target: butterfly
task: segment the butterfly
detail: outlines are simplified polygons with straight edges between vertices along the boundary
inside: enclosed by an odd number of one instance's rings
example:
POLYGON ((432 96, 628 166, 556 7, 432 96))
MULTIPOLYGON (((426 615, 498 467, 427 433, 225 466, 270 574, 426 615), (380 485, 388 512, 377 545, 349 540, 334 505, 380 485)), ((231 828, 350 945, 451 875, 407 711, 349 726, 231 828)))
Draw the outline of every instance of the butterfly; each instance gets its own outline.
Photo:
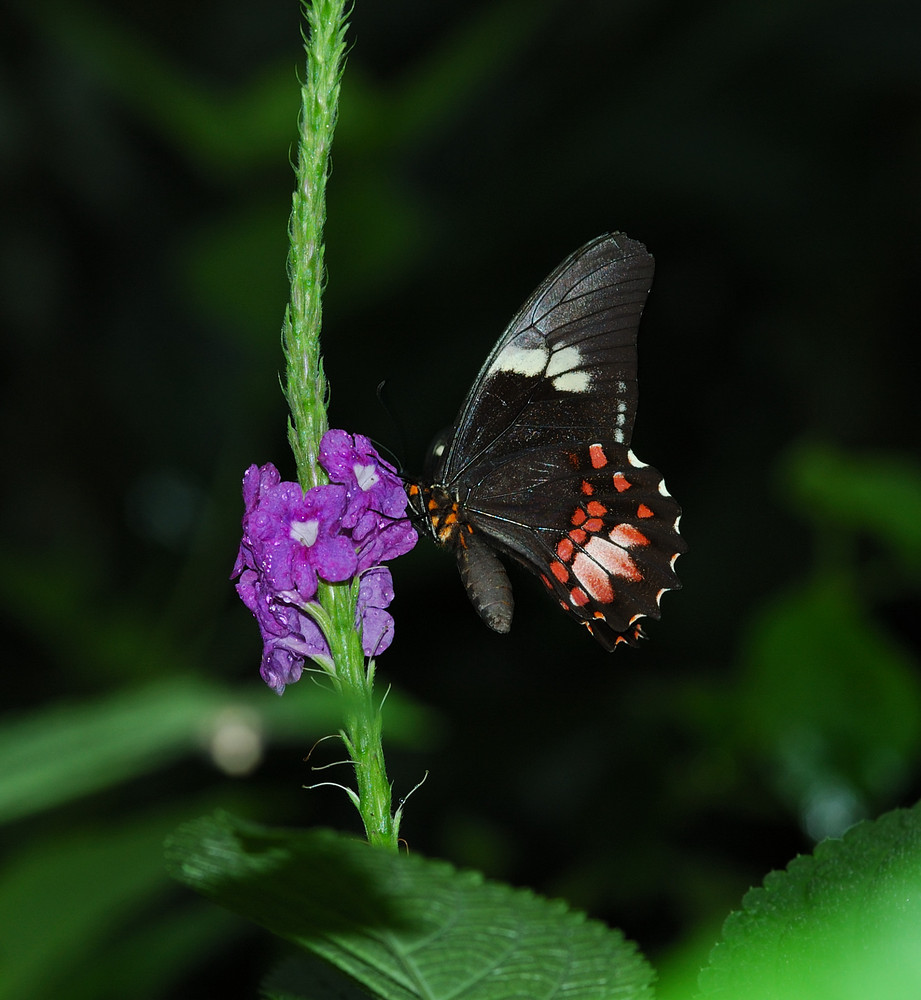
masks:
POLYGON ((534 291, 494 347, 475 380, 453 426, 437 438, 428 454, 425 479, 407 483, 411 509, 439 544, 453 548, 468 596, 484 622, 498 633, 510 631, 514 604, 511 586, 500 555, 513 558, 537 575, 567 613, 573 615, 608 651, 625 642, 635 644, 642 635, 641 618, 659 618, 662 593, 681 587, 673 566, 687 545, 679 534, 680 508, 665 488, 661 474, 635 457, 630 444, 637 404, 637 331, 654 272, 654 260, 643 245, 617 232, 595 238, 569 257, 534 291))

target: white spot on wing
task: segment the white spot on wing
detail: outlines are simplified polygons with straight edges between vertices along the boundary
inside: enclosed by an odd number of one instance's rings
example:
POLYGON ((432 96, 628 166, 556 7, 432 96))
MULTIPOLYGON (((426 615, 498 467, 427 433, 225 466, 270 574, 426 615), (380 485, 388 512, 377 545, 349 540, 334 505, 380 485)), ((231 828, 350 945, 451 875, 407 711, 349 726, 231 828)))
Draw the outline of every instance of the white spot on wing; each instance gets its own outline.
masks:
POLYGON ((548 377, 553 377, 565 372, 570 372, 579 367, 582 361, 581 354, 578 348, 574 346, 570 346, 553 352, 550 358, 546 373, 548 377))
POLYGON ((628 450, 628 459, 631 465, 637 468, 642 468, 647 467, 647 463, 643 463, 642 461, 637 458, 632 450, 628 450))
POLYGON ((552 384, 556 390, 565 392, 580 393, 586 392, 591 387, 591 378, 589 372, 584 371, 570 371, 563 374, 559 375, 552 379, 552 384))
MULTIPOLYGON (((621 547, 596 536, 592 536, 585 546, 585 552, 611 575, 630 580, 640 580, 642 576, 632 557, 621 547)), ((573 568, 581 583, 586 583, 574 559, 573 568)))
POLYGON ((585 392, 591 387, 592 381, 591 375, 587 370, 578 370, 583 363, 582 354, 576 346, 569 346, 552 352, 546 370, 546 376, 551 379, 554 388, 562 392, 580 393, 585 392))
POLYGON ((664 479, 661 479, 658 485, 658 490, 661 495, 665 497, 671 497, 671 495, 665 486, 664 479))
POLYGON ((544 374, 548 359, 548 350, 545 343, 541 341, 533 347, 534 341, 533 337, 525 341, 518 337, 502 351, 497 358, 494 367, 495 371, 504 371, 528 377, 535 377, 544 374))

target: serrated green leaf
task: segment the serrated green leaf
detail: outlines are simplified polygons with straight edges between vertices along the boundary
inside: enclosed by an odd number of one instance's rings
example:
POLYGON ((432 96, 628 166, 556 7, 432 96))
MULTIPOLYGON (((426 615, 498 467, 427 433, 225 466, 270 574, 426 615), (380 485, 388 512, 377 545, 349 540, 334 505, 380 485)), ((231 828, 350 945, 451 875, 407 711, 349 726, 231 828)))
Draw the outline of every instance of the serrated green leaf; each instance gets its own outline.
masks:
POLYGON ((782 1000, 906 998, 921 997, 921 806, 908 810, 898 810, 853 828, 841 839, 824 841, 811 856, 797 857, 784 872, 770 873, 763 886, 746 894, 742 908, 725 922, 722 940, 714 949, 699 982, 704 997, 726 997, 735 1000, 782 1000))
POLYGON ((621 935, 555 901, 488 881, 475 872, 459 872, 446 863, 391 853, 328 831, 271 830, 221 814, 185 825, 169 840, 167 861, 174 876, 223 905, 245 915, 326 960, 376 996, 388 1000, 487 1000, 519 997, 523 1000, 594 1000, 651 996, 651 970, 632 944, 621 935))

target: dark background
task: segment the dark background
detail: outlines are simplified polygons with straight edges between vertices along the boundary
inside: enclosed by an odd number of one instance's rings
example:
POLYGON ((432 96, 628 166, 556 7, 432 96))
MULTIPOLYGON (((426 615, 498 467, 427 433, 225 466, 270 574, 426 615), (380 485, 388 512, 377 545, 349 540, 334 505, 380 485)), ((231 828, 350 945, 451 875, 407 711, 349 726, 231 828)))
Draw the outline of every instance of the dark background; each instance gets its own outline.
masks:
MULTIPOLYGON (((511 636, 491 635, 468 606, 451 559, 424 542, 395 565, 397 640, 378 665, 396 798, 429 774, 406 808, 402 832, 410 847, 567 900, 624 930, 664 971, 699 964, 745 890, 823 836, 918 797, 921 787, 918 597, 921 561, 917 322, 921 157, 921 7, 912 2, 505 2, 445 4, 356 2, 330 183, 324 345, 333 425, 369 434, 415 472, 432 435, 451 420, 490 346, 531 289, 572 250, 602 231, 621 230, 649 245, 658 271, 640 334, 640 405, 633 447, 662 471, 684 510, 683 592, 669 595, 644 647, 607 655, 549 603, 539 582, 514 572, 518 608, 511 636), (390 415, 374 395, 385 378, 390 415)), ((338 723, 314 685, 304 681, 278 699, 258 680, 259 634, 227 580, 238 544, 242 470, 272 460, 293 479, 279 382, 287 225, 302 62, 298 3, 20 4, 0 31, 0 148, 4 203, 0 250, 0 306, 4 331, 2 540, 5 667, 0 674, 3 842, 0 924, 15 927, 9 996, 250 996, 281 946, 171 884, 162 872, 160 842, 175 824, 219 805, 267 822, 359 829, 343 793, 301 788, 319 779, 302 759, 338 723), (263 741, 262 763, 236 778, 216 765, 208 746, 229 717, 263 741)), ((340 758, 328 741, 310 763, 340 758)))

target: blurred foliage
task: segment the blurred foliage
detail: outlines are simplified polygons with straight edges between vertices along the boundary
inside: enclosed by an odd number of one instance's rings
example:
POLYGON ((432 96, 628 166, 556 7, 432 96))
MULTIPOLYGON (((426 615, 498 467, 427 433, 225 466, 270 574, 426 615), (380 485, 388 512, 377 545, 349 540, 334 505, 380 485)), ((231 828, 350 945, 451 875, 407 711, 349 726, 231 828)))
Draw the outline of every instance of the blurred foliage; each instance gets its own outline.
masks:
MULTIPOLYGON (((467 605, 451 561, 423 546, 395 566, 397 641, 378 666, 397 799, 430 773, 407 807, 402 830, 413 849, 572 901, 682 969, 703 962, 722 917, 746 889, 824 834, 919 797, 919 482, 915 288, 921 228, 921 7, 904 2, 588 3, 575 19, 560 1, 358 4, 354 11, 329 203, 326 357, 334 424, 373 435, 413 470, 431 437, 448 422, 498 333, 536 282, 577 245, 605 230, 624 229, 656 253, 658 277, 641 330, 637 454, 664 470, 692 550, 678 565, 684 582, 641 651, 608 657, 548 606, 539 584, 517 574, 518 617, 510 637, 489 635, 467 605), (385 377, 392 417, 374 396, 385 377)), ((160 847, 165 831, 219 803, 262 822, 358 829, 341 792, 300 790, 338 757, 333 740, 310 747, 337 726, 316 685, 303 682, 278 701, 258 681, 258 634, 228 585, 241 509, 238 481, 249 462, 274 461, 290 475, 278 372, 300 48, 298 3, 110 4, 14 4, 0 33, 0 171, 6 196, 0 236, 0 302, 4 335, 2 544, 4 625, 1 913, 15 930, 0 996, 125 996, 142 967, 149 997, 252 996, 277 946, 250 927, 183 895, 163 874, 160 847), (244 773, 213 752, 215 731, 257 751, 244 773)))

